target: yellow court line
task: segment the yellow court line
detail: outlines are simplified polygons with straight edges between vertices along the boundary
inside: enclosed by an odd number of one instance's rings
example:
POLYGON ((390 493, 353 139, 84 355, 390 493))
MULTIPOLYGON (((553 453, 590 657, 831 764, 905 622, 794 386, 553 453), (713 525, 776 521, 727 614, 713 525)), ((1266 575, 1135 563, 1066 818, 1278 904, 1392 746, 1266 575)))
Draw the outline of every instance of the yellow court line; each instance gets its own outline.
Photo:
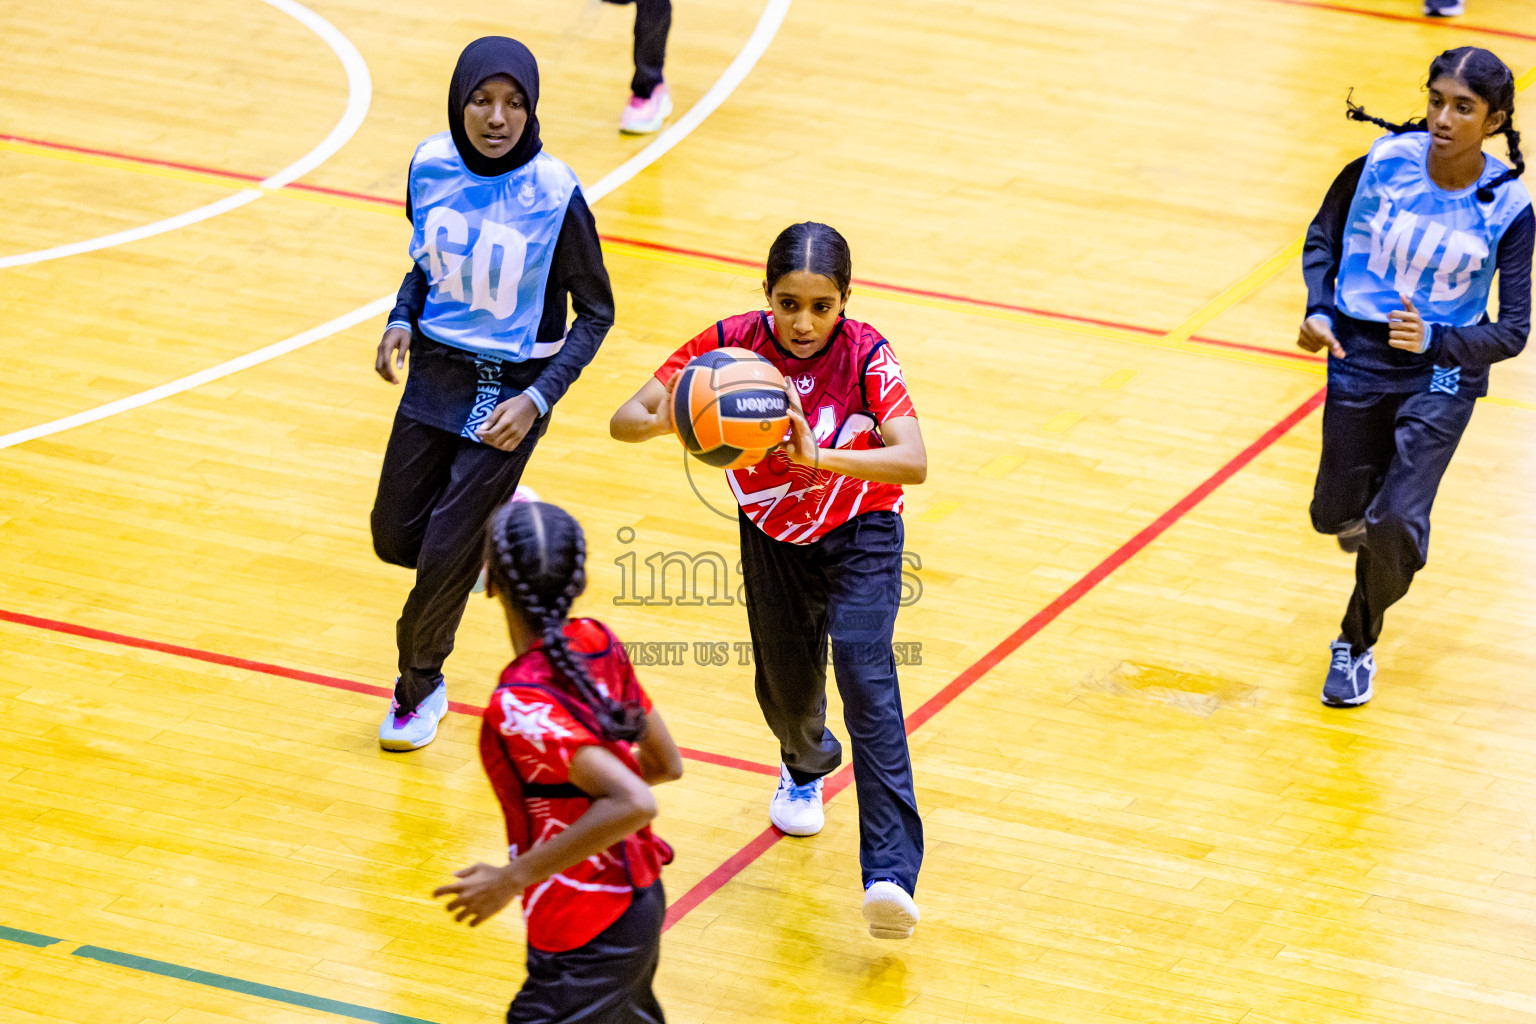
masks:
POLYGON ((1492 404, 1529 411, 1536 411, 1536 403, 1489 394, 1479 400, 1492 404))
POLYGON ((1186 341, 1212 320, 1253 293, 1280 273, 1301 253, 1305 239, 1304 234, 1272 256, 1258 267, 1211 300, 1165 336, 1167 340, 1178 342, 1186 341))

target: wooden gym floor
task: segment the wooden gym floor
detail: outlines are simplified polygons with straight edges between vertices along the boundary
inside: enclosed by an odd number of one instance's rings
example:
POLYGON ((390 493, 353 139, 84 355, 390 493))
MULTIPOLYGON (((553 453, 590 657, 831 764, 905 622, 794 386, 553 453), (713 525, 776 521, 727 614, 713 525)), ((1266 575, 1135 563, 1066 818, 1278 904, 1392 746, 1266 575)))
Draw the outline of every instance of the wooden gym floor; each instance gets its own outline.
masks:
MULTIPOLYGON (((1353 713, 1322 708, 1316 696, 1353 570, 1305 515, 1317 452, 1321 365, 1295 352, 1299 237, 1332 176, 1373 137, 1341 116, 1347 86, 1382 115, 1411 115, 1429 57, 1462 42, 1491 46, 1531 84, 1536 32, 1530 0, 1472 0, 1461 22, 1423 23, 1416 0, 1079 0, 1069 5, 973 0, 678 0, 668 70, 680 114, 706 98, 719 108, 630 179, 599 181, 649 145, 614 131, 627 82, 630 11, 580 0, 496 5, 292 0, 88 0, 80 5, 6 5, 0 244, 8 371, 0 405, 0 1016, 9 1024, 497 1020, 522 976, 516 915, 468 932, 427 897, 454 867, 499 855, 499 819, 475 758, 473 713, 508 653, 495 608, 474 600, 448 671, 457 713, 427 751, 385 756, 375 745, 407 575, 373 558, 366 518, 397 393, 372 374, 379 305, 407 267, 400 198, 412 145, 441 126, 447 75, 462 44, 485 32, 519 34, 542 59, 544 139, 596 191, 620 323, 557 414, 526 481, 587 524, 594 581, 581 607, 632 641, 689 644, 683 663, 642 670, 690 757, 686 779, 663 790, 659 831, 678 847, 658 990, 674 1022, 1024 1023, 1536 1022, 1536 618, 1529 581, 1536 572, 1536 359, 1500 366, 1441 491, 1430 565, 1387 621, 1376 700, 1353 713), (777 229, 807 217, 831 221, 851 238, 858 281, 851 314, 881 326, 903 360, 934 460, 928 484, 910 490, 906 522, 920 593, 899 620, 898 640, 921 648, 902 676, 928 844, 917 937, 902 945, 870 940, 858 920, 855 798, 841 791, 818 838, 778 841, 764 828, 776 752, 752 700, 750 667, 695 664, 692 645, 746 640, 740 605, 616 605, 654 554, 735 556, 735 527, 695 498, 676 447, 610 443, 606 416, 675 345, 718 318, 754 306, 761 257, 777 229), (253 351, 270 358, 185 380, 253 351)), ((695 472, 703 498, 723 502, 723 487, 695 472)))

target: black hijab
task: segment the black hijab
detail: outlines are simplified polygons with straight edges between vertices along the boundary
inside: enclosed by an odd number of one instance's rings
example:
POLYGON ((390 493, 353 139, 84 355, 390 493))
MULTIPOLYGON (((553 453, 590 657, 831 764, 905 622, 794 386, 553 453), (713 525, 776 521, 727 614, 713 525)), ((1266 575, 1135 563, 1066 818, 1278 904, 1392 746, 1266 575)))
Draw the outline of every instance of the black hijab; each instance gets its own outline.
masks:
POLYGON ((520 168, 536 156, 542 147, 536 113, 539 91, 539 73, 535 57, 524 44, 503 36, 486 36, 478 39, 468 45, 460 55, 451 80, 448 102, 449 124, 453 140, 464 163, 472 173, 486 177, 497 176, 520 168), (498 74, 509 75, 522 90, 526 98, 527 120, 521 136, 511 151, 498 158, 486 157, 475 148, 464 127, 464 108, 475 89, 487 79, 498 74))

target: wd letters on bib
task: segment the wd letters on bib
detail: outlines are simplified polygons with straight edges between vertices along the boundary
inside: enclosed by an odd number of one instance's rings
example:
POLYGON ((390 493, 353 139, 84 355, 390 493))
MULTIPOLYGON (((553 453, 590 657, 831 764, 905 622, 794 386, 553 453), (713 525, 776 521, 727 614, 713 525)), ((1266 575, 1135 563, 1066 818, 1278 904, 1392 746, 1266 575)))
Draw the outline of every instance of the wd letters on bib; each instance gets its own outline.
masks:
POLYGON ((1372 147, 1350 211, 1337 297, 1339 308, 1355 318, 1384 321, 1390 311, 1401 308, 1401 295, 1410 295, 1426 322, 1465 325, 1476 323, 1486 312, 1495 266, 1488 260, 1504 231, 1531 202, 1522 184, 1515 182, 1496 189, 1491 204, 1477 200, 1478 186, 1502 173, 1506 166, 1490 156, 1483 176, 1475 186, 1449 194, 1430 181, 1425 166, 1429 135, 1421 132, 1379 139, 1372 147))
POLYGON ((1333 322, 1349 358, 1330 363, 1330 386, 1358 390, 1470 392, 1474 397, 1486 392, 1486 365, 1463 365, 1443 342, 1447 331, 1488 323, 1487 309, 1496 271, 1500 270, 1499 247, 1516 223, 1529 217, 1531 198, 1521 181, 1508 181, 1487 192, 1484 188, 1508 169, 1499 159, 1485 155, 1485 170, 1474 184, 1452 192, 1441 188, 1427 174, 1430 135, 1417 131, 1379 138, 1363 160, 1343 224, 1331 308, 1321 309, 1333 322), (1403 295, 1410 299, 1426 325, 1427 347, 1422 354, 1389 348, 1384 328, 1392 312, 1404 308, 1403 295))

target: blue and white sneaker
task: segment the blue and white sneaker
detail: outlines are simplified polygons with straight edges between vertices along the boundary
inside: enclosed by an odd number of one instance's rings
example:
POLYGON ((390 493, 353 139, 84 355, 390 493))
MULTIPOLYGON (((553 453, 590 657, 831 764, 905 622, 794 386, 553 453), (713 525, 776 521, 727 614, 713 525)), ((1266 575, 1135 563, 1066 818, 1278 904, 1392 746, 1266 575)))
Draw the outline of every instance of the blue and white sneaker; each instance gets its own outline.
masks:
POLYGON ((1424 16, 1429 17, 1454 17, 1463 15, 1465 8, 1464 0, 1424 0, 1424 16))
POLYGON ((810 836, 819 833, 824 828, 823 793, 823 780, 819 778, 805 785, 796 785, 786 766, 781 763, 781 770, 779 784, 770 804, 769 815, 771 823, 786 835, 800 837, 810 836))
POLYGON ((920 918, 920 914, 911 896, 897 883, 887 880, 875 880, 866 885, 862 911, 872 936, 881 939, 905 939, 910 938, 920 918))
POLYGON ((408 751, 420 749, 434 740, 437 734, 439 722, 448 711, 448 702, 445 683, 440 683, 437 688, 412 711, 403 716, 398 714, 399 707, 397 702, 392 701, 391 710, 382 723, 379 732, 379 744, 386 751, 408 751))
POLYGON ((1369 701, 1373 695, 1372 686, 1376 670, 1372 649, 1357 657, 1352 656, 1351 644, 1341 639, 1330 644, 1332 658, 1321 697, 1322 703, 1331 707, 1356 707, 1369 701))

